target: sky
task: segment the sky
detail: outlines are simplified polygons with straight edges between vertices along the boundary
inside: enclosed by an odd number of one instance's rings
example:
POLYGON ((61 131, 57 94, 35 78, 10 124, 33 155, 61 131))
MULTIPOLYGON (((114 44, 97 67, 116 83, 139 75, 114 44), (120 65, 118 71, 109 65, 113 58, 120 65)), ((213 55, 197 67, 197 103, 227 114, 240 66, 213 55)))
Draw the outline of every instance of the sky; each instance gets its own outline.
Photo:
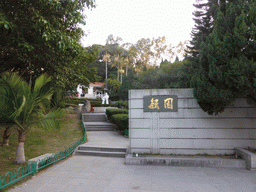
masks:
POLYGON ((123 39, 122 43, 135 43, 142 38, 151 38, 149 39, 165 36, 167 44, 177 45, 180 41, 191 40, 191 31, 194 25, 192 12, 196 9, 192 6, 197 0, 95 0, 97 7, 91 10, 85 9, 84 13, 86 16, 86 25, 82 27, 86 35, 81 40, 83 46, 90 46, 94 44, 98 44, 105 45, 107 37, 112 33, 115 37, 119 36, 123 39))

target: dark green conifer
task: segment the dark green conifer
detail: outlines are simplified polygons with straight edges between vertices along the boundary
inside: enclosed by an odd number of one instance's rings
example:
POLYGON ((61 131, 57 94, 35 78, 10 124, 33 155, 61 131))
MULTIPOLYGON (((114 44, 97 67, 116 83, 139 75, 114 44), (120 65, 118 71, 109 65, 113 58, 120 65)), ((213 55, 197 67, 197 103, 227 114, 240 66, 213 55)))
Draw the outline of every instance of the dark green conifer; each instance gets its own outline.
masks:
POLYGON ((197 99, 199 104, 202 109, 210 114, 217 114, 223 111, 225 107, 231 103, 236 97, 244 97, 256 103, 256 53, 256 0, 250 0, 246 1, 242 0, 234 0, 225 4, 225 7, 220 7, 213 29, 212 33, 207 37, 205 41, 200 44, 200 52, 198 57, 199 65, 199 69, 192 79, 192 87, 194 87, 194 94, 197 99))

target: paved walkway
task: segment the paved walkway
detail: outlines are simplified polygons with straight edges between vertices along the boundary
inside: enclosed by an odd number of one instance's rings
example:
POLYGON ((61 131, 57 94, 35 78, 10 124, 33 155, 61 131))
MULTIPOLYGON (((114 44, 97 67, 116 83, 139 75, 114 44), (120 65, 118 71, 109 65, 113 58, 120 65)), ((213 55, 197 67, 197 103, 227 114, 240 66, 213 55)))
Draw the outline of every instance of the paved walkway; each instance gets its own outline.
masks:
MULTIPOLYGON (((237 169, 198 168, 184 167, 150 166, 144 166, 124 165, 124 158, 97 157, 87 156, 72 156, 72 157, 36 174, 32 179, 10 191, 15 192, 82 192, 99 192, 103 191, 116 192, 144 192, 148 191, 169 192, 180 192, 184 191, 191 192, 256 192, 256 172, 247 170, 237 169)), ((86 145, 105 145, 113 146, 115 142, 120 141, 127 147, 128 139, 116 133, 106 135, 106 132, 88 132, 88 142, 86 145)))
POLYGON ((118 132, 114 131, 89 131, 86 133, 87 135, 88 142, 85 143, 80 146, 101 147, 115 147, 128 148, 129 146, 129 138, 126 138, 118 132))

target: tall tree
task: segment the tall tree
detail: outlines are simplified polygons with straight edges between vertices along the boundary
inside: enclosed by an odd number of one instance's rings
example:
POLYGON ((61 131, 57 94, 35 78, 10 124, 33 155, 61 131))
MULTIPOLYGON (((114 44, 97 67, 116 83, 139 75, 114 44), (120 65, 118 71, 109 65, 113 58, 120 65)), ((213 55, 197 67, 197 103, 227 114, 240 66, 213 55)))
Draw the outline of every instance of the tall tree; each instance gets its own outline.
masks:
POLYGON ((219 10, 212 32, 200 46, 199 61, 199 69, 192 79, 192 85, 194 88, 194 94, 198 101, 198 102, 202 109, 210 114, 217 114, 223 111, 225 107, 233 101, 237 97, 244 97, 256 104, 256 101, 256 53, 256 4, 255 0, 250 0, 246 1, 240 0, 234 0, 231 2, 226 2, 225 6, 219 10))
POLYGON ((113 35, 109 35, 106 41, 106 45, 98 45, 99 50, 98 51, 98 58, 94 63, 89 66, 92 67, 96 67, 98 70, 98 75, 102 77, 100 81, 104 81, 106 76, 106 71, 108 72, 107 76, 109 77, 109 74, 115 72, 113 73, 117 73, 117 79, 120 80, 119 76, 120 72, 122 72, 123 68, 124 66, 124 68, 131 63, 132 63, 132 59, 131 55, 128 50, 124 46, 120 44, 122 40, 120 37, 116 37, 116 39, 113 35), (107 57, 107 70, 105 66, 106 59, 107 57))
POLYGON ((167 48, 165 36, 161 37, 159 37, 156 39, 153 38, 154 48, 154 65, 156 65, 159 60, 162 59, 162 54, 164 54, 167 48))
POLYGON ((183 60, 186 54, 187 50, 187 46, 189 43, 189 41, 185 41, 183 42, 179 42, 177 46, 172 46, 171 44, 169 45, 167 50, 169 58, 169 59, 173 61, 174 58, 176 59, 174 61, 179 60, 183 60))
MULTIPOLYGON (((68 0, 55 1, 39 0, 16 0, 14 1, 4 0, 0 2, 0 23, 1 33, 0 40, 1 44, 0 49, 0 72, 7 71, 14 71, 22 75, 28 82, 31 76, 33 79, 46 72, 53 77, 54 81, 59 86, 69 83, 63 82, 76 74, 75 70, 78 64, 83 66, 86 70, 86 64, 89 61, 78 62, 81 56, 88 58, 90 53, 88 50, 83 50, 81 46, 78 42, 83 34, 83 32, 80 26, 85 24, 85 17, 82 13, 85 7, 91 8, 94 7, 94 0, 82 0, 78 1, 68 0)), ((92 75, 92 71, 87 73, 92 75)))
POLYGON ((198 3, 194 4, 195 9, 197 10, 193 13, 194 17, 195 25, 191 33, 192 39, 192 41, 190 41, 190 46, 187 46, 189 50, 188 49, 187 53, 192 56, 190 57, 189 58, 194 68, 198 68, 198 57, 200 50, 200 44, 205 41, 207 36, 212 32, 215 19, 216 19, 219 5, 218 4, 218 0, 199 0, 195 1, 198 3))
POLYGON ((152 50, 152 45, 153 47, 154 42, 148 38, 147 39, 143 38, 139 40, 138 40, 136 44, 132 46, 135 51, 136 55, 136 61, 135 63, 136 67, 142 70, 142 68, 146 66, 148 68, 150 68, 150 61, 154 54, 152 50))

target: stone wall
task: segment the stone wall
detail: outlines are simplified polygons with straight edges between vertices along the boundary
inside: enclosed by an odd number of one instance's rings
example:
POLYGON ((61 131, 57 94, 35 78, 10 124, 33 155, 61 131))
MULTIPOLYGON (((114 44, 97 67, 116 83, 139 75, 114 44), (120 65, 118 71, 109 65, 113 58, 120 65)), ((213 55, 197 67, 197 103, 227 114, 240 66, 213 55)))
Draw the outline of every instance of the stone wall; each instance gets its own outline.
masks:
POLYGON ((170 154, 234 154, 234 147, 256 147, 256 111, 254 107, 247 104, 246 100, 241 98, 236 100, 233 104, 227 107, 224 112, 216 116, 211 116, 204 112, 198 105, 196 100, 193 96, 193 89, 156 89, 152 90, 129 90, 129 120, 130 142, 130 153, 137 153, 170 154), (144 112, 143 107, 143 100, 144 96, 161 96, 164 95, 177 95, 178 99, 178 112, 144 112))

